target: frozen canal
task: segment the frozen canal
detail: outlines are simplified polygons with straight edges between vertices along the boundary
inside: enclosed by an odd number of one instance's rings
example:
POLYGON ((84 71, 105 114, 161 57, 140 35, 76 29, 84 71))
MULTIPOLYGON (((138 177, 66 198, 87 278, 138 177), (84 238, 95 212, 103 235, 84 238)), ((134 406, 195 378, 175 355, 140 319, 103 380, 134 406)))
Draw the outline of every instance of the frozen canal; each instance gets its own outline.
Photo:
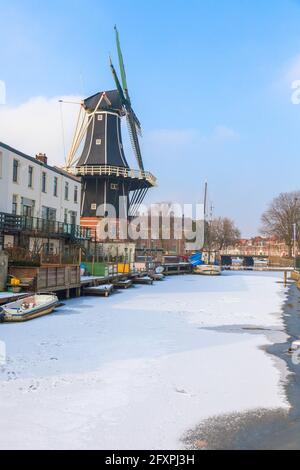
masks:
POLYGON ((282 274, 258 274, 226 273, 219 278, 196 276, 173 277, 152 286, 141 286, 117 293, 107 299, 86 297, 70 300, 54 314, 24 324, 0 324, 0 339, 6 343, 7 361, 0 368, 0 448, 101 449, 178 449, 184 446, 181 440, 187 431, 208 418, 229 413, 260 409, 279 409, 288 408, 283 386, 286 374, 285 363, 265 353, 262 348, 272 342, 284 341, 282 306, 285 299, 285 288, 277 280, 282 280, 282 274))

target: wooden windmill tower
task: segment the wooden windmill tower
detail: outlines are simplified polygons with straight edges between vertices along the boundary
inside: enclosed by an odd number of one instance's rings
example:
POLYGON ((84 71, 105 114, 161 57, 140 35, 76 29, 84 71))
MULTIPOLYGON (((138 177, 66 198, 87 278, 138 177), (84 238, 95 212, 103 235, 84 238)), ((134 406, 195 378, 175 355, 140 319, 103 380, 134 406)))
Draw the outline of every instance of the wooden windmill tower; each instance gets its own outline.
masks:
POLYGON ((119 202, 122 197, 122 214, 126 213, 126 218, 136 215, 139 207, 150 188, 156 185, 156 178, 150 173, 145 171, 138 137, 141 132, 141 125, 132 108, 117 28, 115 26, 116 39, 121 77, 120 81, 111 60, 110 65, 116 88, 114 90, 100 92, 86 99, 82 102, 74 138, 70 152, 68 156, 66 170, 82 178, 83 185, 81 208, 82 225, 94 226, 98 219, 107 215, 106 207, 110 204, 115 208, 117 218, 121 217, 119 202), (138 165, 138 169, 134 170, 130 168, 124 153, 121 131, 121 118, 126 118, 132 146, 138 165), (83 140, 84 144, 80 156, 76 156, 83 140))

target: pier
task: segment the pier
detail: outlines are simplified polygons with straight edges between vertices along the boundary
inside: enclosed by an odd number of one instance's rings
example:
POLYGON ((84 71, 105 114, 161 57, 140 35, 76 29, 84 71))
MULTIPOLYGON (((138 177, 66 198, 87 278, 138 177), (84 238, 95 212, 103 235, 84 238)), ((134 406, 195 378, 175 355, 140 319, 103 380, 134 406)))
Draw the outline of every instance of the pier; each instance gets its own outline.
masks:
POLYGON ((164 275, 168 276, 173 275, 187 274, 191 274, 193 268, 191 264, 189 263, 185 263, 181 262, 183 263, 169 263, 163 264, 164 270, 164 275))

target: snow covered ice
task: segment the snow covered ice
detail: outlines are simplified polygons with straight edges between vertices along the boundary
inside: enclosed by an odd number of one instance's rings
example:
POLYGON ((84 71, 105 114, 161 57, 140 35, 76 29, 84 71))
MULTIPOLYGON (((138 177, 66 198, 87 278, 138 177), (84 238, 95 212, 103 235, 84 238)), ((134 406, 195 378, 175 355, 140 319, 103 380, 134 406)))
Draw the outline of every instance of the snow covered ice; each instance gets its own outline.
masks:
POLYGON ((0 325, 0 340, 5 342, 7 359, 5 364, 0 365, 0 449, 179 449, 183 447, 181 439, 185 432, 210 417, 227 413, 248 411, 259 409, 285 409, 289 407, 283 385, 287 372, 284 363, 265 353, 262 348, 274 341, 285 341, 282 316, 285 288, 277 282, 282 275, 257 273, 225 273, 221 277, 183 276, 169 278, 152 286, 138 286, 126 291, 120 291, 109 298, 82 297, 68 301, 53 314, 27 323, 0 325), (258 333, 251 330, 256 327, 262 328, 258 333))

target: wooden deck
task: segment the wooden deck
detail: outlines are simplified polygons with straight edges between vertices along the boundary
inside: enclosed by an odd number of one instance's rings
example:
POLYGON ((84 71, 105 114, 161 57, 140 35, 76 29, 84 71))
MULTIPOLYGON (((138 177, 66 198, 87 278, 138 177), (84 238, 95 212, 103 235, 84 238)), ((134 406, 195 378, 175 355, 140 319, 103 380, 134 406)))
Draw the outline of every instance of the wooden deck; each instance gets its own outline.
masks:
POLYGON ((14 276, 21 280, 22 285, 25 281, 33 292, 54 292, 56 293, 61 292, 68 298, 70 295, 70 290, 73 290, 79 297, 81 284, 80 277, 80 267, 76 265, 70 265, 66 266, 58 265, 57 266, 51 265, 52 266, 32 267, 9 267, 9 274, 14 276))
MULTIPOLYGON (((51 292, 56 293, 68 298, 72 295, 78 296, 88 293, 87 289, 99 286, 112 285, 116 288, 126 289, 132 286, 135 280, 137 284, 149 284, 153 283, 153 277, 146 272, 132 271, 128 273, 113 273, 106 276, 80 276, 80 270, 79 266, 63 266, 59 265, 53 266, 34 267, 9 267, 9 274, 15 276, 21 280, 22 285, 26 286, 26 291, 18 294, 8 293, 0 293, 0 306, 13 300, 17 300, 25 297, 35 292, 51 292), (149 277, 149 281, 144 279, 145 275, 149 277)), ((98 295, 101 295, 100 290, 98 295)))

